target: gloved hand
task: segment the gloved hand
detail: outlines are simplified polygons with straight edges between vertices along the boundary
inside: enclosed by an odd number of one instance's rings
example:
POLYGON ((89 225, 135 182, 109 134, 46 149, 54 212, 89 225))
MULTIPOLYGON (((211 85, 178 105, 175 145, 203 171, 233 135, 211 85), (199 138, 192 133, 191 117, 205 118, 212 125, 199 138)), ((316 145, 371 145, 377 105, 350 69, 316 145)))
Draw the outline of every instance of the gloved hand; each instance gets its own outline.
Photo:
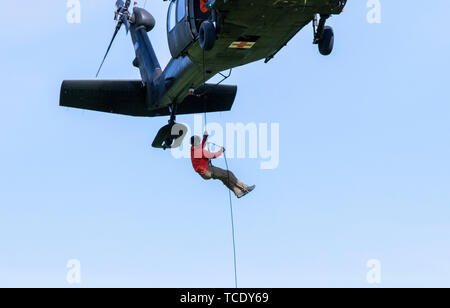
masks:
POLYGON ((223 146, 222 148, 222 152, 225 153, 226 151, 226 150, 223 146))
POLYGON ((204 139, 207 139, 209 136, 208 131, 207 133, 206 129, 203 135, 204 139))

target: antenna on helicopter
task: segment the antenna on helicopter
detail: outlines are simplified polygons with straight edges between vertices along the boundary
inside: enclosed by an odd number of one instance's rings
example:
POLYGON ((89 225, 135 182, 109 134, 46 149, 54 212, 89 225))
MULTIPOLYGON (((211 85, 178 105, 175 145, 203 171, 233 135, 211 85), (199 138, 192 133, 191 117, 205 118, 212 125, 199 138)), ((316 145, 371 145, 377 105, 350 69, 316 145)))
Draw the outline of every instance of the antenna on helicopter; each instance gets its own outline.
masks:
POLYGON ((130 15, 128 10, 130 6, 131 2, 131 0, 126 0, 125 4, 122 0, 117 0, 116 4, 117 10, 115 11, 115 15, 114 20, 118 20, 118 22, 112 38, 104 57, 99 68, 97 72, 96 77, 97 78, 99 74, 108 55, 114 41, 122 25, 125 24, 127 34, 128 34, 129 28, 129 19, 130 15))

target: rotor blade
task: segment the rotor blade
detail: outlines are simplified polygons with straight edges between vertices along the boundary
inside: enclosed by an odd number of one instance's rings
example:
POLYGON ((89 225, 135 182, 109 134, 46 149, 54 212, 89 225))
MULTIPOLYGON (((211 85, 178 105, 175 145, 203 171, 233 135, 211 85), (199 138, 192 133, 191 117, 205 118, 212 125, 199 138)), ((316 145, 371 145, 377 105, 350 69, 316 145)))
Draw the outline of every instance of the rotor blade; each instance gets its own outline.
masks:
POLYGON ((119 21, 119 23, 117 25, 111 41, 108 47, 105 55, 97 72, 96 77, 97 78, 107 57, 111 48, 112 45, 119 31, 122 24, 122 21, 119 21))
POLYGON ((130 24, 128 18, 124 17, 123 18, 123 22, 125 26, 126 30, 126 31, 127 36, 130 28, 130 24))

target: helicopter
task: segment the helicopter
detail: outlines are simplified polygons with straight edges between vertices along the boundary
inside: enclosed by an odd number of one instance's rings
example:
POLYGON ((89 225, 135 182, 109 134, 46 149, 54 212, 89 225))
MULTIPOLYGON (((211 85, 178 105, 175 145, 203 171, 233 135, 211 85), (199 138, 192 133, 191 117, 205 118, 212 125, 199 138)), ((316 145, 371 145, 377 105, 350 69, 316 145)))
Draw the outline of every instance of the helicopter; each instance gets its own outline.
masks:
POLYGON ((136 56, 132 63, 140 72, 141 80, 66 80, 62 83, 60 95, 60 106, 139 117, 169 116, 169 123, 160 129, 152 144, 153 147, 165 149, 179 147, 187 131, 186 126, 176 123, 176 115, 219 112, 231 110, 237 94, 237 86, 221 84, 230 76, 223 73, 234 68, 261 60, 267 63, 301 30, 311 22, 313 27, 313 44, 317 45, 320 53, 325 56, 331 54, 334 46, 334 30, 325 24, 332 15, 339 15, 345 7, 347 0, 162 0, 169 1, 167 20, 167 36, 169 48, 172 58, 163 70, 160 65, 148 35, 154 29, 156 21, 150 12, 135 3, 131 9, 131 0, 117 0, 114 18, 117 22, 113 36, 96 76, 98 76, 119 31, 123 26, 130 33, 136 56), (216 84, 205 83, 217 74, 223 75, 222 81, 216 84))

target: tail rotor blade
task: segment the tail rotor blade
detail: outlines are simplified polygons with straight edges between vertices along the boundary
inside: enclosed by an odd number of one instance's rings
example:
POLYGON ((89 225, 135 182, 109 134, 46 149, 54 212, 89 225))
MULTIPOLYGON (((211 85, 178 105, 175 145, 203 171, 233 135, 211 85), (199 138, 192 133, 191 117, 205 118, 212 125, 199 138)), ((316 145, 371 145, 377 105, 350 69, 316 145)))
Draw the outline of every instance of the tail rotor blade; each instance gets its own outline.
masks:
POLYGON ((97 78, 100 72, 107 57, 114 41, 119 31, 122 24, 122 23, 120 20, 119 22, 114 33, 111 41, 108 47, 104 57, 99 68, 97 72, 96 77, 97 78))
POLYGON ((124 21, 123 22, 125 26, 126 30, 126 31, 127 36, 130 28, 130 24, 128 20, 129 19, 124 18, 124 21))
POLYGON ((110 43, 108 47, 105 55, 97 72, 96 77, 97 78, 99 74, 108 55, 114 41, 123 23, 124 24, 125 22, 126 29, 128 34, 129 26, 129 22, 128 20, 129 14, 128 10, 131 3, 131 0, 126 0, 126 3, 122 0, 116 0, 116 5, 117 9, 115 17, 116 21, 118 18, 118 23, 110 43))

